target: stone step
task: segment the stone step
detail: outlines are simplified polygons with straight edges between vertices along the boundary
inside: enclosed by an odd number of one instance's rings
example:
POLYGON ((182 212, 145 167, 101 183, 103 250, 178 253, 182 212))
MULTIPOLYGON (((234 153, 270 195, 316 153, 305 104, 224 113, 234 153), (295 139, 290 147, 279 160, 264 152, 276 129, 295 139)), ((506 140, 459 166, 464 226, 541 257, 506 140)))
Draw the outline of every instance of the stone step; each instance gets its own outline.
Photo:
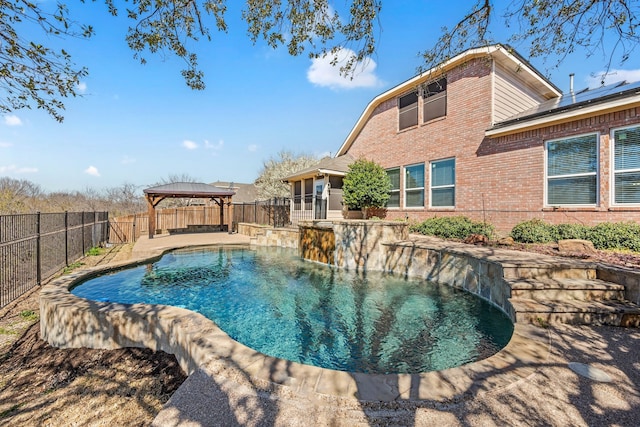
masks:
POLYGON ((529 299, 517 298, 511 298, 510 301, 514 309, 516 322, 529 323, 544 325, 557 323, 595 325, 606 325, 628 327, 640 327, 640 307, 630 302, 624 301, 610 301, 606 302, 588 301, 557 301, 551 300, 543 302, 529 299))
POLYGON ((562 279, 569 278, 596 279, 596 268, 587 264, 569 263, 559 263, 523 264, 519 264, 513 265, 503 264, 503 277, 506 279, 562 279))
POLYGON ((539 301, 552 300, 560 301, 567 300, 594 301, 625 300, 625 286, 597 279, 569 278, 560 279, 550 278, 546 279, 511 279, 505 280, 506 284, 511 288, 511 297, 515 298, 530 299, 539 301))

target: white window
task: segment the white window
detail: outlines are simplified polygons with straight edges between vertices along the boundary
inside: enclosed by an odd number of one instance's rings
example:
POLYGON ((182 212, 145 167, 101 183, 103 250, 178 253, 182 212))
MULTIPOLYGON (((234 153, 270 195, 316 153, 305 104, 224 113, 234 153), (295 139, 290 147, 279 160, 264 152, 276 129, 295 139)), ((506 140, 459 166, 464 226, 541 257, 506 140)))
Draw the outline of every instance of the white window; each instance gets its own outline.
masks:
POLYGON ((450 159, 441 160, 431 162, 431 167, 430 186, 431 190, 430 203, 431 207, 455 207, 455 158, 450 159))
POLYGON ((546 204, 550 206, 567 205, 597 205, 598 134, 589 134, 563 139, 546 142, 546 204))
POLYGON ((407 166, 405 168, 405 207, 424 207, 424 163, 415 165, 407 166))
POLYGON ((640 204, 640 126, 636 126, 613 130, 613 154, 614 158, 613 163, 613 198, 614 204, 640 204))
POLYGON ((390 198, 387 203, 388 208, 400 208, 400 168, 394 168, 386 170, 391 182, 390 198))

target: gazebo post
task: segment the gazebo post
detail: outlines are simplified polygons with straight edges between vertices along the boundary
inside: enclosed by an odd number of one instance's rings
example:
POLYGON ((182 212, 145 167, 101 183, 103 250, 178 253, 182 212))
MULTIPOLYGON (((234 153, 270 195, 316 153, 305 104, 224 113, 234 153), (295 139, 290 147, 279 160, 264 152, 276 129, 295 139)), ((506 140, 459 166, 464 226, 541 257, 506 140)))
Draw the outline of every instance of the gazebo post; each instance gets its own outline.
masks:
POLYGON ((146 198, 148 205, 148 231, 149 239, 153 239, 155 233, 156 225, 156 221, 155 206, 153 202, 153 196, 148 195, 146 198))
POLYGON ((225 205, 223 196, 218 199, 219 200, 220 214, 220 231, 223 231, 224 221, 224 205, 225 205))
POLYGON ((229 197, 227 203, 227 215, 228 221, 228 233, 231 234, 233 233, 232 224, 232 216, 231 209, 232 205, 231 201, 231 197, 229 197))

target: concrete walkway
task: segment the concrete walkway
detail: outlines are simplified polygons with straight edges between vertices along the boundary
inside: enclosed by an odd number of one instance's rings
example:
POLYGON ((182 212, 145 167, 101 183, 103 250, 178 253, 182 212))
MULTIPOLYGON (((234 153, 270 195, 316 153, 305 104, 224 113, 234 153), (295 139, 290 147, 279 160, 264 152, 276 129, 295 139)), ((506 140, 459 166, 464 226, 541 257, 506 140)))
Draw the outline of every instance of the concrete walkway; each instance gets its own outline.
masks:
MULTIPOLYGON (((244 367, 231 366, 223 360, 216 361, 215 367, 197 371, 189 377, 156 417, 154 426, 215 426, 250 425, 305 426, 314 425, 365 426, 370 425, 465 426, 540 425, 569 426, 640 425, 640 331, 636 329, 558 325, 548 328, 516 324, 516 334, 506 349, 484 361, 425 376, 427 382, 420 382, 411 376, 393 376, 339 375, 327 370, 311 384, 296 383, 291 365, 284 361, 244 367), (342 380, 356 385, 351 395, 317 391, 332 385, 331 390, 340 389, 342 380), (390 390, 401 390, 397 400, 379 401, 377 397, 390 394, 390 390)), ((132 258, 140 258, 158 254, 168 249, 196 245, 249 243, 249 237, 224 233, 142 237, 133 248, 132 258)), ((496 250, 494 256, 534 263, 541 260, 534 254, 496 250)))

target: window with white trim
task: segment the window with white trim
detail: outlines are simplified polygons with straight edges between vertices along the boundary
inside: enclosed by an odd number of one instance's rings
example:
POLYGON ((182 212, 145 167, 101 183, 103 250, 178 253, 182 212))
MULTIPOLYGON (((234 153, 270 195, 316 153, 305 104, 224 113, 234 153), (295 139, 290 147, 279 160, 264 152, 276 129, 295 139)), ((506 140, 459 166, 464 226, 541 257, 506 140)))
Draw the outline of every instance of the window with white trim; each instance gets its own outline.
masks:
POLYGON ((640 126, 636 126, 613 130, 613 151, 614 155, 613 168, 614 181, 613 186, 614 195, 613 199, 615 204, 640 204, 640 126))
POLYGON ((546 146, 546 179, 547 183, 546 194, 546 204, 550 206, 565 205, 597 205, 598 134, 589 134, 559 140, 547 141, 546 146))
POLYGON ((430 203, 430 207, 455 207, 455 158, 451 158, 432 162, 431 163, 430 190, 431 190, 430 203))
POLYGON ((405 189, 404 200, 405 207, 424 207, 424 163, 408 166, 405 167, 405 180, 404 185, 405 189))
POLYGON ((400 208, 400 167, 396 168, 393 168, 385 170, 390 179, 391 183, 390 197, 387 203, 388 208, 400 208))

